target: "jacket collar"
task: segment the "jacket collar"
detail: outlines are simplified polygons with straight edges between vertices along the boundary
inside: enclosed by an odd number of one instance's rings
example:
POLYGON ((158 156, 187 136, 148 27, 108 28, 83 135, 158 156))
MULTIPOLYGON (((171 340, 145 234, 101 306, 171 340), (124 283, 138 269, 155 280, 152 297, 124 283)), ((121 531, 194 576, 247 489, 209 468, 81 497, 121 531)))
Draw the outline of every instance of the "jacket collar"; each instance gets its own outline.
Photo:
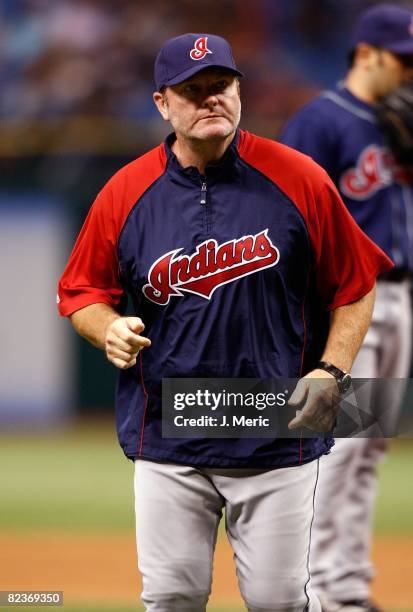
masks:
POLYGON ((202 178, 213 179, 232 169, 238 156, 238 152, 237 148, 239 137, 239 127, 237 129, 233 139, 221 159, 214 163, 207 165, 205 171, 205 177, 202 176, 196 167, 192 166, 183 168, 172 150, 172 146, 176 139, 176 135, 174 132, 168 135, 164 143, 165 152, 167 157, 167 171, 173 174, 190 180, 199 184, 202 178))

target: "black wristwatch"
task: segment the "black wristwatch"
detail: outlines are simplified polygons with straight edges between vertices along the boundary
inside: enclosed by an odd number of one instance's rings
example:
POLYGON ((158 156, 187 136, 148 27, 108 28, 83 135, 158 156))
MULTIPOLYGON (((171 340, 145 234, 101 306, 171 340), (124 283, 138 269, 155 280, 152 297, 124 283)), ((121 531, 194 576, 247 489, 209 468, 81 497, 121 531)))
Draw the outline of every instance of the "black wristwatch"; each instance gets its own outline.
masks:
POLYGON ((351 385, 352 381, 351 375, 343 371, 332 364, 321 360, 318 364, 317 368, 322 369, 333 375, 335 377, 340 394, 343 394, 348 391, 351 385))

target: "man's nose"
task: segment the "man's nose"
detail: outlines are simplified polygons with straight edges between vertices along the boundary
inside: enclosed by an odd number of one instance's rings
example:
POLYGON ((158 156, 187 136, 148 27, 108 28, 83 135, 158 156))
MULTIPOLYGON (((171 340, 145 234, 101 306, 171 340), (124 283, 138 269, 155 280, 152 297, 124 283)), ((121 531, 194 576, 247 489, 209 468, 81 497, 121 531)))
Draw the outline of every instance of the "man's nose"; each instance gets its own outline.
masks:
POLYGON ((215 106, 219 103, 218 99, 216 95, 211 93, 207 95, 204 101, 204 105, 210 108, 216 107, 215 106))

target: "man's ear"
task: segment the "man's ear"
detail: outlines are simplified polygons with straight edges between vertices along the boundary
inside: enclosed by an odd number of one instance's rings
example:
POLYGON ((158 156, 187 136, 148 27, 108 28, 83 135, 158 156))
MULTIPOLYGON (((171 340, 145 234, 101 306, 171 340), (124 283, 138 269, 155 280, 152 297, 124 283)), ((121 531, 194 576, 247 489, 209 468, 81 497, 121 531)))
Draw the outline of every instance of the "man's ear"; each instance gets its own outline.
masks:
POLYGON ((156 106, 162 117, 165 121, 169 121, 169 111, 166 93, 165 92, 161 93, 160 91, 153 92, 153 99, 156 106))
POLYGON ((374 62, 377 54, 377 48, 367 43, 359 43, 356 47, 354 52, 354 56, 353 65, 369 65, 374 62))

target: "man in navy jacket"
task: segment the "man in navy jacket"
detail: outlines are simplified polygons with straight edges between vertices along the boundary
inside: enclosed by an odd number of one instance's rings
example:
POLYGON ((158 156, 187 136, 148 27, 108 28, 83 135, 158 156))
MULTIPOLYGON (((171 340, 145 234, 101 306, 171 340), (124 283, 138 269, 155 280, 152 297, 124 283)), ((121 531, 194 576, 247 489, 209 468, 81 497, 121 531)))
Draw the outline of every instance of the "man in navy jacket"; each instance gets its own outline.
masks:
POLYGON ((118 437, 126 456, 135 461, 136 518, 140 568, 143 578, 142 601, 150 611, 205 610, 211 586, 212 560, 219 520, 225 506, 227 534, 234 549, 241 592, 249 610, 321 610, 318 600, 308 587, 308 552, 319 457, 331 449, 336 398, 371 320, 376 275, 392 266, 390 261, 355 224, 326 173, 310 159, 282 145, 240 130, 240 76, 227 41, 216 35, 188 34, 167 41, 156 58, 154 101, 163 118, 175 129, 165 142, 120 170, 104 187, 92 206, 59 285, 59 313, 70 317, 76 330, 101 350, 120 371, 116 405, 118 437), (307 426, 321 433, 318 437, 286 439, 228 438, 162 438, 162 378, 301 378, 289 403, 298 408, 290 428, 307 426), (321 395, 309 387, 311 378, 322 378, 326 385, 321 395), (126 294, 132 299, 135 316, 123 316, 126 294))

